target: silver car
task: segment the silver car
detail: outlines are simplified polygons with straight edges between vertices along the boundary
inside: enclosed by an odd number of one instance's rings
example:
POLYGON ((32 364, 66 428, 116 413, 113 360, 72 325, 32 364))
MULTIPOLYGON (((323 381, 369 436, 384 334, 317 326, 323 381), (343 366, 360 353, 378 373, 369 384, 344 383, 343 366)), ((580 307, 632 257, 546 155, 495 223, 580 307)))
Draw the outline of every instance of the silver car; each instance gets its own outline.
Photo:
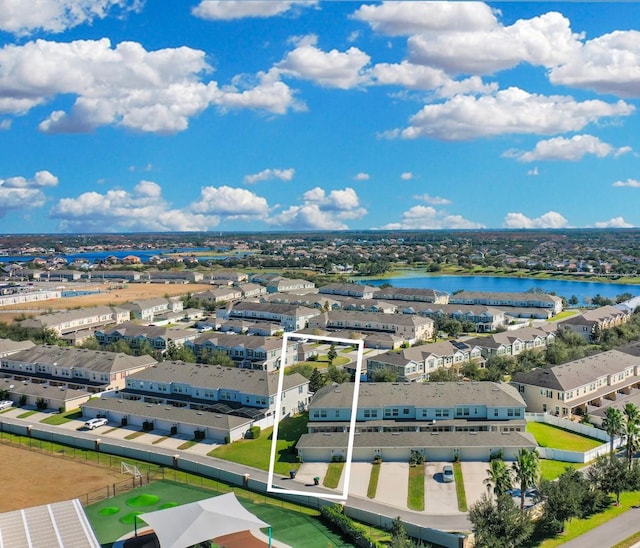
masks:
POLYGON ((443 482, 447 483, 455 481, 454 480, 454 473, 452 465, 444 465, 442 471, 443 482))

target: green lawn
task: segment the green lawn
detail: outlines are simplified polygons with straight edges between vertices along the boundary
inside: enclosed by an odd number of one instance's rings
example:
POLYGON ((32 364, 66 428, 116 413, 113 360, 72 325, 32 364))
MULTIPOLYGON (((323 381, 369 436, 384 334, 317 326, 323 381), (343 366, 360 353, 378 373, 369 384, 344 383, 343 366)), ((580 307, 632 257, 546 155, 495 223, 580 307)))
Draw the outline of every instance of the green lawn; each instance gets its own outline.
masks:
POLYGON ((626 492, 621 494, 620 506, 613 505, 603 512, 594 515, 587 519, 574 519, 566 525, 565 533, 554 538, 541 543, 539 548, 552 548, 559 546, 616 517, 640 503, 640 492, 637 491, 633 492, 626 492))
POLYGON ((338 487, 339 482, 344 468, 344 462, 333 462, 329 464, 325 477, 324 476, 323 484, 325 487, 334 489, 338 487))
POLYGON ((598 440, 584 436, 543 423, 530 421, 527 424, 526 430, 534 436, 539 446, 552 448, 562 450, 585 452, 603 445, 603 441, 598 440))
POLYGON ((425 464, 420 464, 418 465, 409 467, 408 501, 407 502, 409 509, 417 511, 424 511, 425 505, 424 487, 425 469, 425 464))
POLYGON ((31 411, 27 411, 17 416, 18 419, 24 419, 35 414, 39 412, 40 411, 34 410, 29 410, 31 411))
POLYGON ((373 499, 376 495, 379 478, 380 473, 381 465, 380 463, 374 463, 372 466, 367 492, 367 497, 373 499))
POLYGON ((453 465, 455 483, 457 499, 458 503, 458 508, 460 512, 467 512, 468 510, 465 490, 461 464, 460 462, 454 462, 453 465))
POLYGON ((540 459, 539 462, 541 478, 549 480, 556 480, 565 470, 568 467, 579 469, 587 465, 584 463, 571 463, 560 461, 545 459, 540 459))
POLYGON ((69 411, 62 413, 58 413, 45 418, 40 421, 42 423, 52 425, 59 425, 64 424, 73 420, 79 420, 82 416, 82 411, 76 409, 76 410, 69 411))
MULTIPOLYGON (((221 446, 210 452, 209 456, 215 457, 264 470, 268 470, 271 451, 272 435, 272 427, 262 431, 258 439, 248 439, 240 440, 230 444, 221 446)), ((295 449, 295 445, 300 437, 307 429, 308 414, 304 413, 292 418, 287 418, 280 422, 279 428, 274 471, 279 474, 288 475, 289 470, 297 470, 299 465, 295 449)))

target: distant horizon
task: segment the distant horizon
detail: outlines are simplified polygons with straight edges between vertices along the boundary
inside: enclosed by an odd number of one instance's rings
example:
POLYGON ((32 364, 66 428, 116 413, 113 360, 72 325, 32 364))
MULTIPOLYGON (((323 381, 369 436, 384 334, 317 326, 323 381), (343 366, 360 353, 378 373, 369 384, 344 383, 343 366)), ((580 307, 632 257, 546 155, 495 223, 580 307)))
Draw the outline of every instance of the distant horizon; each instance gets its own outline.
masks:
POLYGON ((403 1, 396 2, 301 0, 192 0, 164 3, 140 0, 40 0, 35 12, 28 2, 5 2, 0 17, 0 230, 8 234, 229 233, 272 233, 344 231, 619 229, 640 227, 640 3, 403 1))

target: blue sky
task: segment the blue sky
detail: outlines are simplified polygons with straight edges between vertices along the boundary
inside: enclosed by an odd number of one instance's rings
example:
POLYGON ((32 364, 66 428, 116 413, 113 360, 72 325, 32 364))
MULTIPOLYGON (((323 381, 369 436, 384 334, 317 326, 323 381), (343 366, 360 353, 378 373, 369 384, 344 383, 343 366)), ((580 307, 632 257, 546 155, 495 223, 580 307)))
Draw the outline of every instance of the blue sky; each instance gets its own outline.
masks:
POLYGON ((640 3, 344 2, 149 0, 38 0, 38 8, 22 0, 0 0, 0 233, 168 231, 266 231, 295 230, 627 227, 640 226, 640 28, 640 3))

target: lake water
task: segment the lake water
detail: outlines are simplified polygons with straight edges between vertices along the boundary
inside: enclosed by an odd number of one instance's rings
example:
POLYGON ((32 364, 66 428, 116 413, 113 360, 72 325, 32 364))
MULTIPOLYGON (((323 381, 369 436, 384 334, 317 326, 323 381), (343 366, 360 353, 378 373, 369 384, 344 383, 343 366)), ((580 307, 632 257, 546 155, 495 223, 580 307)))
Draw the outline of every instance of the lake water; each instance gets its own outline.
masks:
POLYGON ((612 299, 623 293, 630 293, 635 296, 640 295, 640 285, 620 284, 597 282, 522 278, 508 277, 473 276, 437 275, 430 276, 412 276, 370 280, 360 282, 373 286, 379 286, 388 283, 395 287, 432 289, 446 292, 450 294, 460 290, 490 292, 526 292, 539 287, 544 293, 554 293, 567 299, 574 295, 578 298, 580 305, 586 303, 588 299, 596 295, 612 299))

